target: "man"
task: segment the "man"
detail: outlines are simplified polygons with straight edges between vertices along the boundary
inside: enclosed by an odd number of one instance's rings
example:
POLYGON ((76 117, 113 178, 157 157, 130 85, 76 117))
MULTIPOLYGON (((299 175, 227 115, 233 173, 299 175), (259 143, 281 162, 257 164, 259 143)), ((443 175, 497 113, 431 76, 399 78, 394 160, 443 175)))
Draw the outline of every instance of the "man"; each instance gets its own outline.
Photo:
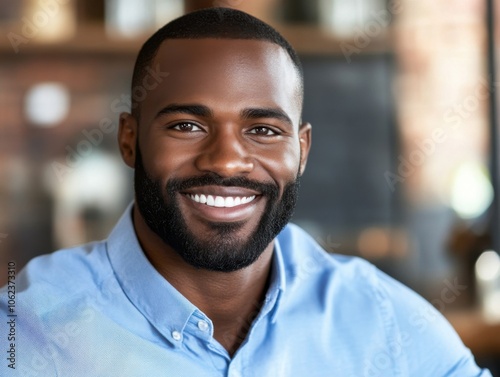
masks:
MULTIPOLYGON (((124 162, 135 169, 135 203, 128 208, 107 240, 36 258, 18 276, 16 290, 15 371, 2 366, 8 373, 30 376, 138 376, 324 377, 403 376, 491 376, 487 371, 481 371, 448 323, 424 300, 361 259, 327 255, 302 229, 288 223, 296 202, 300 176, 304 171, 311 142, 311 126, 301 121, 303 81, 299 60, 291 46, 271 27, 244 13, 223 8, 203 10, 183 16, 160 29, 143 46, 136 61, 132 87, 135 94, 131 113, 121 114, 118 142, 124 162), (160 85, 150 85, 148 73, 162 76, 160 85)), ((2 294, 2 310, 8 311, 8 302, 2 294)))

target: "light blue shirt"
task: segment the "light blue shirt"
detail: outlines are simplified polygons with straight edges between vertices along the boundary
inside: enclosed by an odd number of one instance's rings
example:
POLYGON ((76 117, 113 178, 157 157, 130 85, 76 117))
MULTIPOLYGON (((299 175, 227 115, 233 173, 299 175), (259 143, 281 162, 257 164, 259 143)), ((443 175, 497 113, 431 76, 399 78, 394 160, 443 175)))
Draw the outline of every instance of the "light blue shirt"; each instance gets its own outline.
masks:
POLYGON ((397 376, 434 377, 455 376, 459 377, 492 376, 488 371, 481 371, 450 325, 433 307, 410 290, 361 259, 328 254, 309 236, 295 225, 288 225, 275 240, 271 282, 263 305, 255 320, 237 319, 250 328, 244 342, 232 358, 213 337, 214 329, 211 320, 191 303, 157 272, 145 256, 135 235, 129 207, 107 240, 57 252, 33 259, 15 279, 15 298, 9 302, 6 287, 1 290, 2 322, 14 319, 14 354, 7 339, 9 328, 4 326, 0 338, 2 357, 1 376, 53 377, 215 377, 219 376, 240 377, 388 377, 397 376))

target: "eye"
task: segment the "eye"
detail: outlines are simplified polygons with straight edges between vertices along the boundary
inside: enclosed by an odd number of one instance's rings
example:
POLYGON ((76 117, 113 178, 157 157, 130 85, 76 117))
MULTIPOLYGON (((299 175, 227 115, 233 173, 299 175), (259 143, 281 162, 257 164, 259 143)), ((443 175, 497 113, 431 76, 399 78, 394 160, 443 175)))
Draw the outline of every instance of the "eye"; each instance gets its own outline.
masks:
POLYGON ((259 126, 254 128, 249 131, 250 133, 255 134, 261 136, 275 136, 279 134, 278 132, 268 127, 263 126, 259 126))
POLYGON ((170 127, 169 128, 183 132, 193 132, 202 131, 202 129, 197 125, 193 123, 189 122, 183 122, 174 125, 170 127))

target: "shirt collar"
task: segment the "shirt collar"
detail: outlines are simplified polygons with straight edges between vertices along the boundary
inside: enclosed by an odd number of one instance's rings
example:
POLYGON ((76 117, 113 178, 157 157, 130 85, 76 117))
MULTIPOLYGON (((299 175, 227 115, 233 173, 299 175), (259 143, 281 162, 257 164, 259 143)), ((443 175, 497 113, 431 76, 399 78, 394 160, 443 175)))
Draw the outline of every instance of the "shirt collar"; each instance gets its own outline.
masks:
POLYGON ((273 323, 276 321, 278 312, 282 298, 286 289, 286 279, 285 266, 283 258, 283 251, 280 244, 278 237, 276 237, 274 243, 274 248, 272 269, 270 282, 271 281, 266 298, 269 297, 270 301, 274 299, 274 306, 271 319, 273 323))
MULTIPOLYGON (((190 318, 195 312, 204 316, 197 308, 178 291, 154 268, 145 255, 138 241, 133 224, 132 217, 133 202, 128 207, 107 239, 107 250, 109 259, 118 281, 127 297, 161 334, 165 337, 175 346, 179 345, 176 332, 181 334, 190 318)), ((271 321, 275 321, 286 284, 285 266, 281 247, 277 236, 274 242, 273 262, 269 287, 262 310, 263 314, 272 313, 271 321)))
POLYGON ((180 344, 175 337, 182 333, 190 317, 198 309, 181 294, 153 267, 143 252, 136 235, 132 220, 132 210, 133 204, 130 204, 107 239, 107 252, 118 281, 125 294, 134 305, 150 322, 154 327, 174 345, 180 344))

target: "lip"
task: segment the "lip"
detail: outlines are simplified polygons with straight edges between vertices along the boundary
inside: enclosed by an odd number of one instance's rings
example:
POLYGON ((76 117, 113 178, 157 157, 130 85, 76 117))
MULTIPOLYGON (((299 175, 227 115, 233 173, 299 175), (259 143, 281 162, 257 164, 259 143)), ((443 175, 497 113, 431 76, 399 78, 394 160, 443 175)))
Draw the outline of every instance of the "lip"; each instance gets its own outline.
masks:
POLYGON ((187 190, 180 194, 181 200, 188 209, 192 210, 196 216, 201 218, 206 221, 213 222, 239 222, 248 220, 255 215, 257 210, 263 199, 262 195, 254 193, 255 191, 242 188, 224 187, 212 187, 213 189, 208 190, 208 186, 187 190), (240 196, 247 197, 255 195, 255 199, 253 201, 233 207, 214 207, 204 204, 196 202, 190 198, 187 194, 203 194, 207 195, 226 196, 240 196))

